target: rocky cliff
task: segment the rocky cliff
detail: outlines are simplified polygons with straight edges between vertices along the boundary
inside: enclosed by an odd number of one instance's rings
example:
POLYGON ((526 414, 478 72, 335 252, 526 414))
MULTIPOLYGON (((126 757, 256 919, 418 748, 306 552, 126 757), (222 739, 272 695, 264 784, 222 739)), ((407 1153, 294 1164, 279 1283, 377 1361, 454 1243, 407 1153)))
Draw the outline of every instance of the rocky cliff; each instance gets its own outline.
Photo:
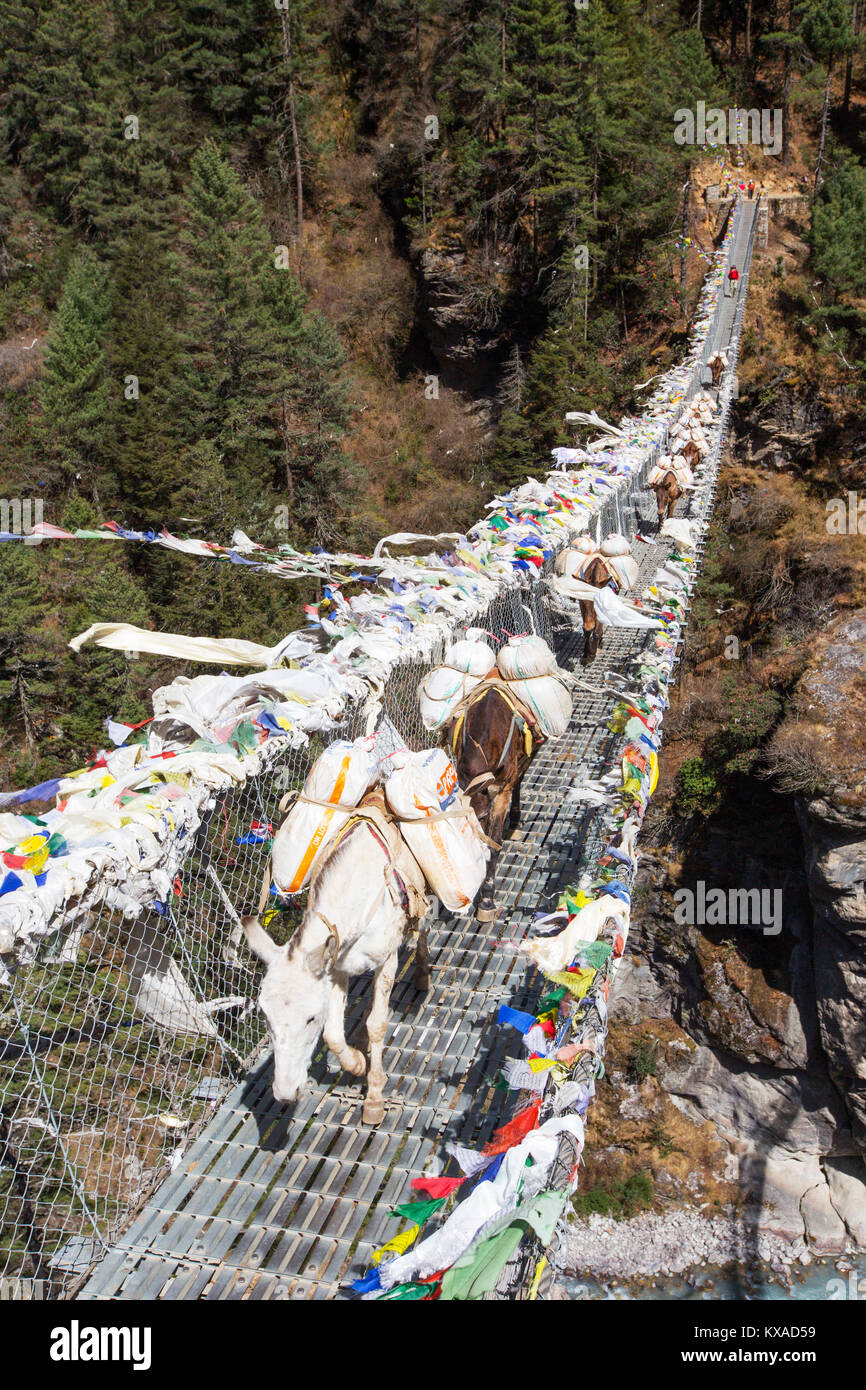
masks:
POLYGON ((658 1198, 728 1212, 733 1224, 750 1233, 756 1253, 762 1232, 791 1241, 793 1253, 839 1253, 852 1244, 866 1246, 866 762, 866 611, 836 618, 817 639, 773 741, 778 765, 826 788, 820 796, 787 795, 743 777, 728 805, 682 847, 645 854, 635 895, 633 936, 616 985, 613 1010, 615 1041, 589 1178, 602 1184, 613 1172, 649 1166, 658 1198), (701 883, 718 887, 780 893, 781 921, 761 924, 679 922, 679 889, 701 883))

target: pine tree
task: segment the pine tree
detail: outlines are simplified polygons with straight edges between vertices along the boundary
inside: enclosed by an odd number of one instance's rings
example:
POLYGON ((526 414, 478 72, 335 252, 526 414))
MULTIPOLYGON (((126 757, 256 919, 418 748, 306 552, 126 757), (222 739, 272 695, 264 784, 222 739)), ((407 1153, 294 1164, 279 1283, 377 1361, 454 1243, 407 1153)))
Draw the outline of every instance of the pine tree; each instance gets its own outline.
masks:
POLYGON ((78 160, 76 185, 68 200, 72 215, 83 229, 106 243, 109 254, 122 241, 141 229, 166 234, 177 209, 167 157, 172 144, 171 126, 167 124, 141 84, 126 84, 113 75, 89 104, 84 134, 86 145, 78 160))
POLYGON ((0 547, 0 689, 0 712, 5 736, 26 747, 30 760, 35 757, 39 741, 45 731, 45 721, 52 695, 52 667, 41 630, 47 617, 44 588, 35 547, 20 543, 6 543, 0 547))
POLYGON ((821 186, 826 136, 829 114, 831 81, 835 64, 841 56, 851 50, 854 43, 849 0, 806 0, 801 6, 801 30, 805 43, 818 61, 826 64, 826 75, 814 185, 816 196, 821 186))
POLYGON ((187 258, 190 294, 187 351, 190 359, 187 381, 191 407, 199 423, 200 438, 216 446, 235 485, 251 492, 271 487, 275 462, 276 442, 273 419, 280 393, 281 362, 279 333, 265 298, 266 277, 274 272, 274 248, 264 226, 261 211, 212 140, 207 141, 193 159, 186 196, 188 219, 181 238, 187 258))
POLYGON ((145 232, 127 241, 113 276, 107 361, 110 401, 106 446, 114 498, 126 523, 139 528, 174 523, 174 496, 178 486, 181 447, 195 433, 195 420, 190 412, 184 390, 181 336, 174 326, 181 314, 182 289, 174 262, 152 233, 145 232))
POLYGON ((298 536, 335 539, 340 504, 349 505, 350 469, 339 444, 349 416, 342 379, 343 355, 335 333, 322 318, 305 310, 303 293, 268 237, 260 210, 212 142, 206 144, 193 161, 188 192, 189 221, 182 238, 188 259, 191 290, 188 348, 192 364, 186 382, 201 441, 214 446, 240 504, 238 520, 260 534, 270 525, 275 505, 290 505, 298 536))
POLYGON ((785 167, 789 163, 790 134, 789 120, 790 104, 790 95, 794 58, 803 49, 803 36, 796 18, 796 0, 787 0, 785 27, 772 27, 761 39, 761 44, 772 52, 781 52, 784 57, 781 101, 782 141, 781 162, 785 167))
POLYGON ((497 256, 503 243, 514 241, 520 230, 517 220, 518 203, 510 166, 510 156, 505 137, 507 73, 510 55, 509 39, 511 0, 492 0, 491 4, 458 6, 452 18, 455 34, 454 55, 445 67, 436 100, 443 126, 447 128, 453 167, 450 195, 457 210, 472 223, 489 262, 497 256))
POLYGON ((40 412, 35 432, 37 442, 44 451, 45 473, 56 481, 74 478, 81 490, 97 498, 105 451, 110 394, 107 372, 106 349, 109 295, 106 271, 92 251, 83 246, 71 264, 52 326, 39 393, 40 412))
POLYGON ((537 465, 532 424, 523 413, 516 410, 506 410, 500 421, 491 467, 492 476, 497 486, 508 489, 522 484, 537 465))
POLYGON ((560 0, 512 0, 508 38, 510 57, 505 87, 507 108, 506 129, 508 146, 523 189, 522 202, 530 233, 534 261, 561 249, 560 231, 563 218, 574 212, 584 188, 584 155, 578 130, 579 95, 574 42, 570 16, 560 0))
MULTIPOLYGON (((7 545, 0 548, 0 706, 5 728, 22 750, 15 777, 24 785, 81 765, 95 747, 105 744, 104 718, 109 714, 134 720, 146 716, 141 697, 139 667, 118 653, 89 649, 76 656, 67 648, 69 639, 97 621, 123 621, 147 626, 149 609, 141 583, 129 572, 130 552, 105 542, 75 540, 37 546, 7 545)), ((99 516, 83 498, 72 497, 59 519, 67 530, 93 527, 99 516)))
POLYGON ((4 44, 0 59, 0 82, 9 98, 9 152, 33 184, 35 197, 62 217, 71 216, 72 201, 80 181, 80 164, 88 149, 90 118, 96 95, 107 68, 106 45, 109 28, 104 0, 94 0, 83 7, 74 0, 54 0, 47 6, 33 0, 12 0, 4 9, 4 44))
POLYGON ((344 357, 337 335, 323 317, 304 308, 300 289, 288 270, 271 270, 267 282, 266 301, 280 337, 283 367, 278 404, 286 490, 298 536, 314 538, 317 544, 335 545, 338 541, 340 520, 349 510, 357 486, 353 466, 343 452, 342 443, 350 413, 344 376, 344 357))
POLYGON ((866 291, 866 168, 856 160, 848 159, 828 175, 814 204, 811 236, 812 262, 817 273, 825 279, 837 298, 841 291, 861 297, 866 291))
POLYGON ((226 137, 253 138, 258 142, 270 139, 275 135, 273 105, 279 82, 280 26, 277 6, 256 0, 208 0, 207 4, 192 0, 179 0, 178 27, 180 48, 178 58, 182 83, 196 109, 213 117, 226 137))

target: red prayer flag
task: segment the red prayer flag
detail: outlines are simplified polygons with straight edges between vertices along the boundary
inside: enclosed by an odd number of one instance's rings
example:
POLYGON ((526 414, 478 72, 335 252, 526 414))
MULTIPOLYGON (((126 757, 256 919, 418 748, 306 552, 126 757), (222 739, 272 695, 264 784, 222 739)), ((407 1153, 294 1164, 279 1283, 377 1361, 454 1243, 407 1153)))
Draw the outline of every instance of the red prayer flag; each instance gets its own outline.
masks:
POLYGON ((540 1101, 523 1109, 509 1122, 496 1130, 492 1141, 485 1145, 482 1151, 483 1155, 494 1156, 503 1153, 520 1142, 532 1130, 538 1126, 540 1107, 540 1101))
POLYGON ((447 1197, 466 1180, 462 1177, 421 1177, 412 1180, 410 1186, 418 1191, 427 1192, 431 1198, 447 1197))

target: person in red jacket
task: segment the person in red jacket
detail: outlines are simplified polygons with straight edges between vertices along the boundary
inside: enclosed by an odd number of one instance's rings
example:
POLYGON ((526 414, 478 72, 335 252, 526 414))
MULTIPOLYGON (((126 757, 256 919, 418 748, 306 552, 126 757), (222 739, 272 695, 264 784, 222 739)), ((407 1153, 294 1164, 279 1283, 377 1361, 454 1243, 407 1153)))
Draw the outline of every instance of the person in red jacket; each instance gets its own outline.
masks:
POLYGON ((729 286, 729 294, 734 294, 738 292, 739 278, 739 274, 736 266, 732 264, 729 270, 728 276, 729 286))

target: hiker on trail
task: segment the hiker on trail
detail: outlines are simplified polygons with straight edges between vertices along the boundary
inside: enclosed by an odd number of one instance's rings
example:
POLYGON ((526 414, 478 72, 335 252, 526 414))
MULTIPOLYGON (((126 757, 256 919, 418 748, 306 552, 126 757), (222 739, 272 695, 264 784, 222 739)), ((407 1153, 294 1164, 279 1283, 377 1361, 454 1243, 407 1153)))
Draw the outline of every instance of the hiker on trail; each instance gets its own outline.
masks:
POLYGON ((754 198, 755 184, 754 180, 750 180, 748 186, 748 195, 750 200, 754 198))

